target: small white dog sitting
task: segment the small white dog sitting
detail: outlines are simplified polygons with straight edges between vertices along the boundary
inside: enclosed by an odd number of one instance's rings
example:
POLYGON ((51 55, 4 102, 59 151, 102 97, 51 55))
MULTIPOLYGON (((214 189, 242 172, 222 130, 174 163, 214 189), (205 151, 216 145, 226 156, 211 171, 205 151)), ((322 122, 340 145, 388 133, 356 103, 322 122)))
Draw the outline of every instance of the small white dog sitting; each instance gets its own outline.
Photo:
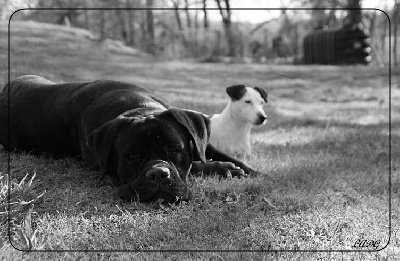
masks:
POLYGON ((251 153, 250 132, 253 125, 259 125, 264 124, 267 120, 267 116, 263 109, 263 105, 267 102, 267 92, 260 88, 256 87, 253 88, 242 85, 235 85, 226 88, 226 90, 230 98, 230 100, 221 114, 216 114, 211 117, 211 130, 210 143, 221 150, 233 156, 242 158, 251 153))

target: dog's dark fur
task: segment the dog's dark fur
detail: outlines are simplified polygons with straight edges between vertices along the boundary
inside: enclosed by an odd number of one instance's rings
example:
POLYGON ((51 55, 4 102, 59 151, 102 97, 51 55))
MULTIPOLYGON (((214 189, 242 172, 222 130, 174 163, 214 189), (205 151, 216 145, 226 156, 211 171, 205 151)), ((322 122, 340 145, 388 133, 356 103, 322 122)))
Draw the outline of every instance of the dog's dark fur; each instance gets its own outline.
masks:
POLYGON ((8 150, 31 151, 35 153, 50 153, 58 157, 75 156, 80 155, 89 166, 99 168, 101 176, 108 175, 118 179, 120 196, 127 200, 149 201, 161 198, 168 202, 173 202, 177 199, 186 200, 190 198, 191 192, 187 184, 187 177, 191 168, 196 171, 217 172, 225 174, 230 173, 240 175, 254 171, 248 165, 221 152, 208 144, 210 133, 209 118, 198 112, 173 108, 154 94, 134 85, 116 81, 101 81, 57 84, 38 76, 22 76, 11 82, 0 95, 0 143, 8 150), (213 162, 205 162, 212 157, 213 162))

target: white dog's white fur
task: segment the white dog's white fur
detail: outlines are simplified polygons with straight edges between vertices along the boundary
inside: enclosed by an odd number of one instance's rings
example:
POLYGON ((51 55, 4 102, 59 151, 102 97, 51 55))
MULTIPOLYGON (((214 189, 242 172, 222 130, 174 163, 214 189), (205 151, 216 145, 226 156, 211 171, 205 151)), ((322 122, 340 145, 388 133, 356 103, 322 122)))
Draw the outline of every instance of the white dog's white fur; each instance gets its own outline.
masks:
POLYGON ((263 109, 264 104, 267 102, 267 93, 263 90, 257 87, 253 88, 242 85, 227 87, 227 92, 230 97, 230 99, 226 107, 220 114, 216 114, 211 117, 211 130, 210 143, 219 149, 233 156, 242 158, 251 153, 250 134, 252 125, 257 125, 264 124, 267 120, 267 116, 263 109))

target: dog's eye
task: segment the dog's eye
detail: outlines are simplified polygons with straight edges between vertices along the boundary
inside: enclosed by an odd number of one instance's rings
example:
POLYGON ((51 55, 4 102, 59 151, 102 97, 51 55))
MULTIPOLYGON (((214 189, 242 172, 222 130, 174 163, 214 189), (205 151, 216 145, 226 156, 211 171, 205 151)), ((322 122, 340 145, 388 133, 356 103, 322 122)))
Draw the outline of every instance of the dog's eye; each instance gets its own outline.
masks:
POLYGON ((171 153, 178 153, 180 150, 180 148, 175 146, 170 146, 172 147, 168 147, 168 152, 171 153))
POLYGON ((127 155, 126 159, 128 160, 126 161, 133 162, 137 162, 141 159, 140 155, 136 154, 130 154, 128 155, 127 155))
POLYGON ((249 100, 245 100, 245 104, 246 103, 250 104, 252 102, 249 100))

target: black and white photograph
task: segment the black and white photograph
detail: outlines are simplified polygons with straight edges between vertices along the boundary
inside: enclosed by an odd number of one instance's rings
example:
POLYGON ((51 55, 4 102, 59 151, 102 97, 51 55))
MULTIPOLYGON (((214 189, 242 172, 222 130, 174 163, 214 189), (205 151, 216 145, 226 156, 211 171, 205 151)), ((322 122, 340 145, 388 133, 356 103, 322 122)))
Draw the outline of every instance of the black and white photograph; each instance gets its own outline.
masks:
POLYGON ((0 5, 0 260, 400 260, 400 0, 157 0, 1 0, 0 5))

